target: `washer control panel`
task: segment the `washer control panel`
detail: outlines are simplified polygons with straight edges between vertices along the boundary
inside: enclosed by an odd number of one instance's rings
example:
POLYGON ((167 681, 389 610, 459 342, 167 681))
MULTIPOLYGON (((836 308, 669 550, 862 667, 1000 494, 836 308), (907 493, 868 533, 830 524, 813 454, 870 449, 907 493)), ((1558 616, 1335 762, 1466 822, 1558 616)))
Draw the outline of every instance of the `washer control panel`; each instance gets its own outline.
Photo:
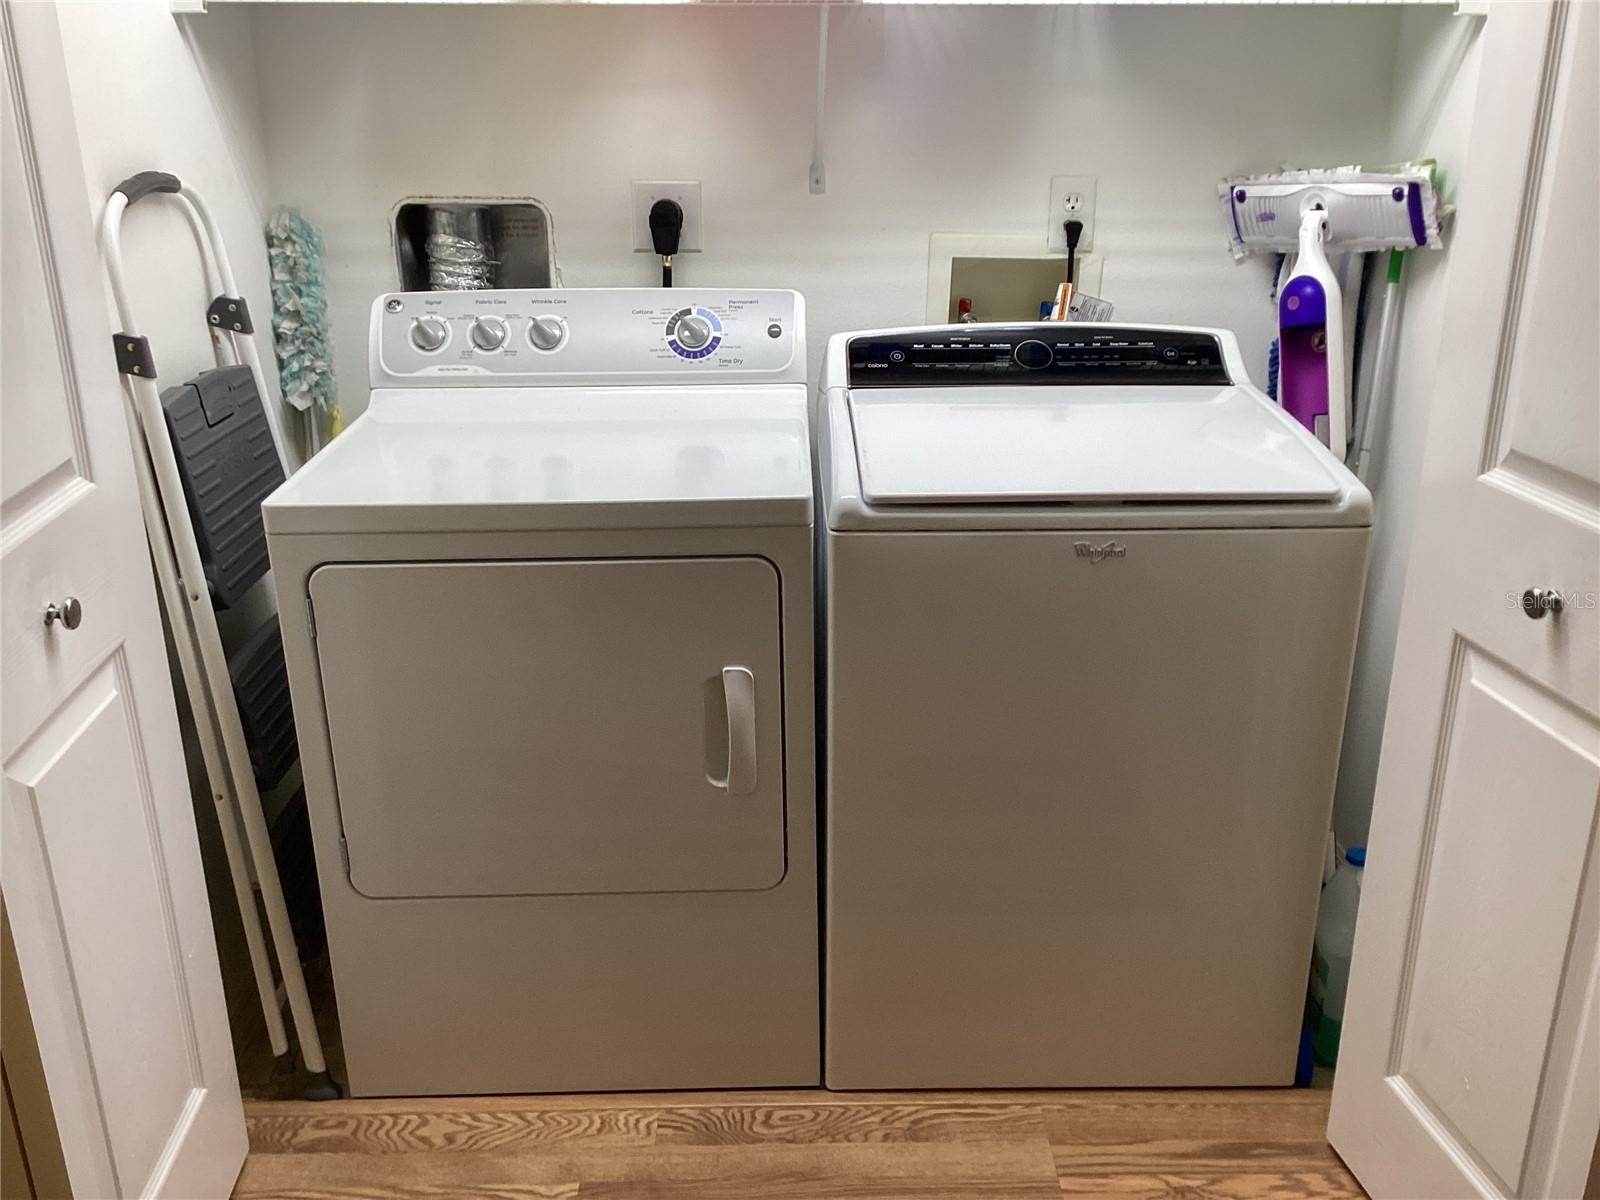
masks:
POLYGON ((373 386, 502 386, 561 384, 645 384, 694 380, 706 382, 804 382, 803 302, 796 292, 773 290, 684 289, 566 289, 396 293, 378 297, 373 312, 371 363, 373 386))
POLYGON ((1231 382, 1218 338, 1203 332, 1076 323, 1043 322, 1029 325, 973 325, 954 330, 934 328, 919 332, 852 338, 848 344, 848 374, 850 386, 951 386, 1003 384, 1090 385, 1225 385, 1231 382))

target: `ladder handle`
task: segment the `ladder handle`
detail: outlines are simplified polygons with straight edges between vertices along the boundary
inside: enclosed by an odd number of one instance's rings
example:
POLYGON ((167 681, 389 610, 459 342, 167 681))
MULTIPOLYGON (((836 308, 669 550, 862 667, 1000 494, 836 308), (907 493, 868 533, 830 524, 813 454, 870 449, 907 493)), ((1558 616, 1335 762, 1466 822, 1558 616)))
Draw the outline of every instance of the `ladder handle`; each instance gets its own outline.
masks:
POLYGON ((180 180, 173 174, 157 171, 143 171, 130 176, 115 186, 114 191, 124 193, 130 205, 153 193, 179 193, 182 187, 180 180))

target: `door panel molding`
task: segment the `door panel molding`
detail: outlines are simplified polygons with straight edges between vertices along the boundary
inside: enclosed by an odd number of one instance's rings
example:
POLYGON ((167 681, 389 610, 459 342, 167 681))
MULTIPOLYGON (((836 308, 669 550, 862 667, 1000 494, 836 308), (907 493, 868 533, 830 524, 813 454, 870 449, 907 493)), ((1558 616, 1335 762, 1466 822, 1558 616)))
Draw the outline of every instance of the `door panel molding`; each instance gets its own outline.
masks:
POLYGON ((71 458, 35 480, 18 495, 7 499, 0 515, 0 552, 50 516, 47 510, 68 503, 86 485, 92 486, 91 465, 81 399, 81 386, 74 357, 69 351, 71 334, 60 290, 58 260, 46 213, 43 183, 16 46, 10 3, 0 4, 0 26, 3 30, 6 83, 23 166, 23 182, 27 192, 46 301, 57 336, 58 362, 65 394, 63 398, 72 449, 71 458))
MULTIPOLYGON (((15 904, 38 903, 50 926, 50 941, 60 946, 62 977, 70 999, 74 1042, 82 1047, 89 1061, 87 1080, 100 1126, 111 1148, 110 1167, 118 1196, 131 1184, 141 1184, 137 1194, 149 1194, 158 1187, 164 1164, 181 1143, 205 1084, 189 991, 190 987, 161 838, 160 824, 126 659, 120 646, 67 700, 5 768, 13 798, 7 832, 16 837, 24 827, 46 888, 44 896, 28 895, 24 878, 9 870, 15 904), (140 1180, 127 1177, 128 1163, 119 1161, 116 1147, 128 1139, 119 1129, 113 1102, 95 1062, 106 1057, 104 1045, 117 1031, 105 1027, 111 1015, 103 1011, 97 1023, 84 972, 95 973, 95 960, 81 961, 74 940, 84 938, 85 925, 63 909, 62 897, 82 896, 82 881, 62 876, 61 839, 72 832, 59 812, 51 813, 51 774, 64 766, 87 738, 114 738, 120 729, 141 801, 136 819, 146 838, 143 848, 122 839, 117 846, 127 863, 145 852, 171 978, 171 1017, 185 1052, 183 1083, 190 1093, 159 1154, 140 1180), (103 728, 104 720, 118 723, 114 729, 103 728)), ((145 1002, 140 1008, 147 1020, 153 1007, 145 1002)), ((103 756, 115 752, 111 745, 100 745, 103 756)), ((127 904, 138 904, 139 896, 124 896, 127 904)), ((82 854, 82 847, 72 844, 72 854, 82 854)), ((103 814, 91 823, 104 825, 103 814)))
POLYGON ((1567 21, 1567 5, 1560 2, 1553 5, 1545 36, 1544 52, 1539 70, 1532 139, 1517 218, 1502 318, 1499 324, 1489 416, 1480 473, 1487 474, 1501 461, 1500 447, 1509 392, 1511 369, 1521 325, 1521 311, 1526 292, 1528 264, 1540 202, 1567 21))
MULTIPOLYGON (((1410 918, 1413 923, 1402 967, 1400 1001, 1387 1067, 1392 1086, 1427 1110, 1497 1191, 1512 1191, 1525 1174, 1557 1025, 1575 1001, 1569 990, 1575 952, 1582 961, 1584 889, 1600 797, 1600 730, 1592 717, 1466 639, 1457 638, 1452 653, 1452 691, 1424 838, 1425 861, 1410 918), (1480 1017, 1513 1040, 1521 1031, 1513 1020, 1496 1021, 1491 1007, 1497 1000, 1527 1013, 1545 1011, 1548 1035, 1517 1062, 1505 1062, 1503 1048, 1476 1051, 1478 1059, 1496 1062, 1473 1094, 1448 1098, 1426 1080, 1450 1064, 1449 1056, 1412 1044, 1410 1013, 1418 1004, 1432 1015, 1423 1037, 1436 1031, 1460 997, 1465 997, 1455 1022, 1443 1022, 1469 1039, 1473 1032, 1464 1022, 1480 1017), (1522 940, 1503 952, 1523 957, 1500 962, 1498 971, 1479 972, 1470 961, 1456 970, 1456 924, 1465 923, 1493 936, 1496 916, 1514 901, 1469 920, 1479 895, 1495 896, 1488 878, 1495 861, 1542 863, 1541 875, 1523 885, 1521 899, 1541 895, 1538 911, 1550 924, 1527 924, 1522 940), (1543 787, 1517 797, 1518 813, 1536 809, 1536 819, 1525 822, 1497 816, 1480 791, 1495 771, 1508 772, 1520 747, 1531 770, 1548 767, 1543 787), (1502 1111, 1521 1111, 1524 1132, 1513 1147, 1494 1129, 1467 1130, 1449 1111, 1462 1103, 1472 1110, 1498 1092, 1502 1111), (1435 878, 1442 845, 1455 877, 1435 878), (1465 879, 1462 866, 1480 851, 1486 860, 1465 879), (1504 823, 1492 844, 1483 844, 1496 818, 1504 823), (1454 975, 1450 986, 1439 986, 1440 969, 1454 975), (1422 994, 1418 995, 1418 971, 1424 972, 1422 994), (1564 933, 1557 946, 1549 936, 1564 933), (1459 827, 1471 818, 1470 833, 1459 827), (1524 1078, 1512 1079, 1521 1064, 1524 1078), (1517 844, 1538 834, 1540 841, 1517 844)), ((1578 981, 1586 979, 1587 962, 1579 962, 1578 981)))
MULTIPOLYGON (((1570 289, 1571 273, 1592 271, 1592 264, 1579 263, 1554 239, 1541 239, 1545 224, 1573 215, 1558 209, 1559 198, 1551 192, 1561 173, 1551 157, 1565 147, 1567 170, 1579 172, 1578 189, 1592 194, 1595 186, 1591 128, 1573 129, 1572 114, 1558 106, 1566 89, 1595 89, 1583 72, 1584 35, 1593 33, 1579 24, 1593 19, 1587 14, 1574 14, 1562 3, 1552 10, 1542 59, 1525 184, 1519 202, 1499 334, 1495 342, 1490 414, 1484 433, 1481 474, 1515 493, 1592 529, 1600 529, 1600 485, 1578 444, 1594 441, 1595 430, 1579 431, 1567 442, 1549 445, 1551 430, 1540 426, 1538 414, 1517 403, 1546 379, 1527 380, 1525 366, 1531 359, 1534 373, 1549 378, 1567 350, 1552 347, 1538 340, 1552 297, 1570 289), (1547 445, 1527 445, 1528 436, 1547 445)), ((1566 110, 1594 107, 1592 95, 1565 104, 1566 110)), ((1592 377, 1575 381, 1585 390, 1598 382, 1592 377)))

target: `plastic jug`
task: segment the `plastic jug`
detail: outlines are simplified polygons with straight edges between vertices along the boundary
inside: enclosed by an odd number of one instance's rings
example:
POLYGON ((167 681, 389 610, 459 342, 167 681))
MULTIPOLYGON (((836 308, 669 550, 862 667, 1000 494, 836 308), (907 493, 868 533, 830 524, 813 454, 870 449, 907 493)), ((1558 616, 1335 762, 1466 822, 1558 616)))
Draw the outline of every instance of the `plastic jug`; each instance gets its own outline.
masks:
POLYGON ((1332 1065, 1336 1060, 1347 989, 1365 859, 1365 846, 1353 846, 1347 850, 1344 863, 1323 890, 1318 913, 1310 985, 1309 1021, 1315 1058, 1324 1065, 1332 1065))

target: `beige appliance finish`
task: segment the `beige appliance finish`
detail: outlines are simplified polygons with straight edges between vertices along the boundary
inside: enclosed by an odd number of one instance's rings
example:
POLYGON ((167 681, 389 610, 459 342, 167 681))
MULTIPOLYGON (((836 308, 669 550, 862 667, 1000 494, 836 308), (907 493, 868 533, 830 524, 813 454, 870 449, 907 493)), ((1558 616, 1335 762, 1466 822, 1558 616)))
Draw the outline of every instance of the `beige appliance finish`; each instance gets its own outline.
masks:
MULTIPOLYGON (((847 387, 846 336, 829 346, 818 449, 827 528, 822 555, 825 646, 825 1083, 834 1089, 1289 1084, 1292 1080, 1370 524, 1369 496, 1312 438, 1294 432, 1261 466, 1268 477, 1299 461, 1301 499, 1262 501, 1247 462, 1228 480, 1212 479, 1210 435, 1267 448, 1286 435, 1275 406, 1236 426, 1220 418, 1254 396, 1229 334, 1176 330, 1218 340, 1224 384, 1161 386, 1144 360, 1131 364, 1126 402, 1147 404, 1146 422, 1183 421, 1199 405, 1219 416, 1196 424, 1193 445, 1172 448, 1171 475, 1209 494, 1238 492, 1238 499, 1185 502, 1135 427, 1094 443, 1101 458, 1133 457, 1122 476, 1164 499, 1131 503, 1044 501, 1052 485, 1040 475, 1022 503, 952 501, 959 481, 1014 452, 1002 436, 930 453, 950 440, 934 428, 861 447, 864 408, 914 399, 931 422, 941 388, 962 428, 980 426, 985 403, 995 404, 998 430, 1054 402, 1063 429, 1103 430, 1118 396, 1102 362, 1084 367, 1099 383, 1043 385, 998 364, 1005 331, 951 326, 987 343, 981 355, 940 345, 941 329, 872 334, 911 390, 847 387), (878 465, 912 478, 896 503, 868 504, 859 465, 900 447, 918 460, 878 465)), ((1080 482, 1066 452, 1056 494, 1069 497, 1080 482)), ((1133 330, 1126 341, 1161 340, 1163 331, 1133 330)))
POLYGON ((474 297, 382 297, 374 313, 374 364, 389 374, 366 413, 266 503, 265 512, 295 704, 350 1088, 357 1096, 800 1086, 820 1081, 814 782, 811 495, 799 299, 791 293, 694 293, 666 296, 651 291, 502 293, 488 300, 525 345, 527 323, 558 302, 572 353, 482 353, 468 349, 474 297), (717 316, 743 379, 724 384, 716 355, 662 362, 662 322, 688 303, 717 316), (441 380, 408 340, 420 313, 442 312, 469 372, 441 380))

